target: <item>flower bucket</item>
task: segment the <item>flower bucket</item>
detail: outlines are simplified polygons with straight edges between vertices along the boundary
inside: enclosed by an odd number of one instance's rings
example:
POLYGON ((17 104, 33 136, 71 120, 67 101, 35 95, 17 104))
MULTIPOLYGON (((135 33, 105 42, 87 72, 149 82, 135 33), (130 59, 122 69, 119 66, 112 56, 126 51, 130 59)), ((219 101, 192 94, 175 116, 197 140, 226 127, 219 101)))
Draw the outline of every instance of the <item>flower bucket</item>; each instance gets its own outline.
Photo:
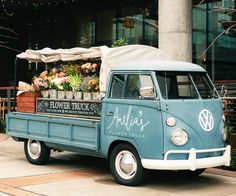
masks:
POLYGON ((49 98, 49 94, 50 96, 49 91, 50 90, 43 90, 42 92, 41 90, 42 97, 45 98, 49 98))
POLYGON ((76 92, 78 91, 74 92, 74 99, 77 100, 82 100, 82 96, 83 98, 82 93, 83 92, 76 92))
POLYGON ((66 99, 71 99, 69 100, 73 99, 73 92, 71 91, 65 91, 66 99))
POLYGON ((83 100, 92 100, 92 93, 90 92, 83 92, 83 100))
POLYGON ((60 91, 56 92, 58 93, 58 99, 65 99, 66 96, 65 91, 60 91))
POLYGON ((57 90, 55 89, 51 89, 49 90, 50 94, 50 98, 53 99, 57 99, 57 90))
POLYGON ((99 92, 92 92, 92 99, 95 100, 99 100, 99 92))

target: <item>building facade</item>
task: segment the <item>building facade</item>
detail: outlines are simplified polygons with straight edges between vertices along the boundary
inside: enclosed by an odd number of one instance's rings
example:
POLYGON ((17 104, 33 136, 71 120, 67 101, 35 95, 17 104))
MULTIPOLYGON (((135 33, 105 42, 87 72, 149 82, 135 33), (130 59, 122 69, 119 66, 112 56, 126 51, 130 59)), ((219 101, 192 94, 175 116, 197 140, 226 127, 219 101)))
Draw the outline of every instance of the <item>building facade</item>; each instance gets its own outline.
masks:
MULTIPOLYGON (((121 38, 125 38, 128 44, 143 44, 163 48, 167 47, 167 50, 172 48, 171 55, 176 57, 177 60, 183 60, 192 61, 202 66, 206 69, 213 80, 235 80, 236 66, 236 10, 236 0, 137 0, 123 0, 117 1, 99 0, 101 1, 89 0, 85 1, 79 0, 75 0, 27 1, 23 0, 15 1, 6 1, 2 0, 2 13, 5 15, 0 20, 4 22, 3 27, 14 29, 17 39, 3 38, 1 40, 9 39, 7 47, 0 47, 0 56, 4 65, 3 70, 4 75, 1 79, 1 85, 12 85, 14 69, 14 59, 16 54, 29 48, 34 49, 41 49, 45 47, 56 48, 87 47, 102 45, 110 46, 117 40, 121 38)), ((35 66, 24 62, 19 74, 19 79, 26 80, 22 73, 26 71, 30 80, 31 73, 37 71, 35 66)))

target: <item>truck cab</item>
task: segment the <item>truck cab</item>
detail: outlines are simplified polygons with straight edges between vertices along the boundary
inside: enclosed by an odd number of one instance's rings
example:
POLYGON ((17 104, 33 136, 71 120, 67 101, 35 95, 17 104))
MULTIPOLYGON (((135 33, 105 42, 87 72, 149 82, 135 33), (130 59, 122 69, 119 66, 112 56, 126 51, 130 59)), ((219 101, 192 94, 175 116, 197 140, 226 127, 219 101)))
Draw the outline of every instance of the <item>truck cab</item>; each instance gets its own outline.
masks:
POLYGON ((109 156, 110 163, 113 174, 120 182, 125 184, 134 182, 140 178, 143 168, 161 170, 179 170, 183 172, 195 175, 203 172, 205 168, 223 165, 229 165, 230 161, 230 147, 225 144, 227 134, 224 125, 224 120, 222 108, 222 102, 209 77, 204 69, 197 65, 183 62, 165 61, 151 61, 139 61, 131 62, 118 66, 111 70, 108 89, 109 89, 103 101, 102 131, 105 135, 101 139, 101 144, 106 144, 101 150, 110 149, 109 156), (110 146, 116 146, 111 150, 110 146))

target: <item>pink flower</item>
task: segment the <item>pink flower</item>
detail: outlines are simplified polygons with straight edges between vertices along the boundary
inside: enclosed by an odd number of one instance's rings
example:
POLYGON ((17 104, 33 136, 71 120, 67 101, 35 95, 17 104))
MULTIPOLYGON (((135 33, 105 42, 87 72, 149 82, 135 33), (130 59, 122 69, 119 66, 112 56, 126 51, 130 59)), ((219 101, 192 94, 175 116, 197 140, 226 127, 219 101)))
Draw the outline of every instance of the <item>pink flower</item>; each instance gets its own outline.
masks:
POLYGON ((38 77, 40 78, 34 78, 33 82, 33 86, 35 90, 40 90, 45 89, 49 88, 48 87, 47 81, 46 83, 42 78, 38 77))

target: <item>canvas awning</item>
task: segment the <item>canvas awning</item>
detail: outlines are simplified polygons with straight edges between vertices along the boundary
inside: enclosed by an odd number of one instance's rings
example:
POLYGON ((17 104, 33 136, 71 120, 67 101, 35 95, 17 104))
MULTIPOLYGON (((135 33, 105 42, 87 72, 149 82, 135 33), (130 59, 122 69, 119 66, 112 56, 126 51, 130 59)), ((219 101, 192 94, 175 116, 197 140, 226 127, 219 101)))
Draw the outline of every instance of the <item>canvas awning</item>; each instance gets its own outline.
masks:
POLYGON ((76 47, 75 48, 67 49, 57 49, 45 48, 41 50, 33 50, 29 49, 22 53, 17 55, 17 57, 21 59, 25 59, 32 62, 42 62, 47 63, 61 61, 75 61, 75 60, 91 58, 101 57, 101 52, 99 48, 100 47, 88 48, 90 49, 76 47))
POLYGON ((95 58, 100 57, 102 62, 100 72, 100 91, 104 94, 106 91, 107 78, 108 78, 111 68, 122 63, 125 63, 129 61, 140 60, 163 60, 168 59, 168 55, 161 50, 156 48, 144 45, 129 45, 113 48, 108 48, 107 46, 93 47, 88 49, 82 48, 77 47, 69 49, 55 49, 45 48, 41 50, 28 50, 16 56, 18 57, 16 58, 25 59, 32 62, 40 62, 49 63, 59 61, 73 61, 81 59, 95 58))

